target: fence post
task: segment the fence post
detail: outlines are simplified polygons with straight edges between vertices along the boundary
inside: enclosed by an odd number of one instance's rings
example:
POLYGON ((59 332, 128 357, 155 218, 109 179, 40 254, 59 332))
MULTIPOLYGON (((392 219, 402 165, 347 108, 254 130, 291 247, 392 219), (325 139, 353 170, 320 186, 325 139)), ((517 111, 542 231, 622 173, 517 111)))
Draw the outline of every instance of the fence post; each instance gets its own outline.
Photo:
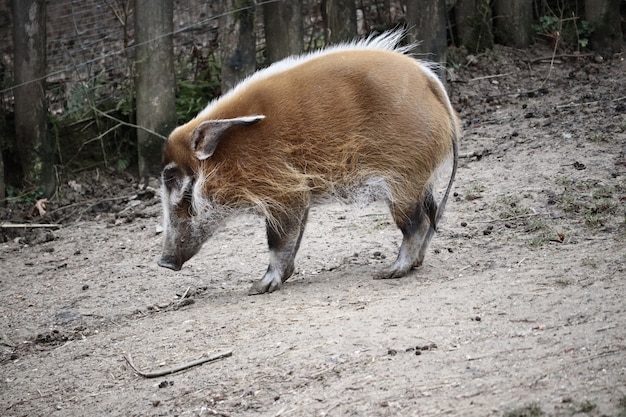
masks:
POLYGON ((256 61, 256 0, 226 0, 221 3, 223 8, 219 23, 219 42, 221 66, 221 78, 222 92, 224 93, 231 89, 240 81, 254 72, 256 61))
POLYGON ((499 42, 505 45, 517 48, 526 48, 532 43, 532 30, 533 8, 532 0, 496 0, 494 4, 494 25, 496 37, 499 42))
POLYGON ((5 149, 5 143, 4 132, 6 131, 5 122, 5 118, 3 115, 0 120, 0 206, 3 206, 5 202, 6 191, 4 171, 4 164, 3 149, 5 149))
POLYGON ((46 0, 12 0, 13 18, 14 68, 15 125, 16 142, 26 187, 34 187, 47 198, 55 193, 56 183, 54 172, 54 149, 47 133, 47 109, 45 93, 46 53, 46 0))
POLYGON ((457 0, 454 12, 456 21, 459 44, 464 46, 472 53, 483 52, 485 49, 493 47, 492 15, 490 3, 490 0, 457 0))
POLYGON ((289 56, 301 53, 303 49, 304 36, 302 12, 302 0, 294 0, 290 1, 280 1, 272 3, 267 3, 263 5, 263 13, 266 44, 266 48, 268 63, 273 63, 289 56))
MULTIPOLYGON (((415 48, 415 52, 423 54, 425 59, 440 63, 445 67, 447 43, 446 28, 446 11, 445 0, 411 0, 407 2, 407 11, 406 15, 409 32, 410 41, 414 42, 419 41, 419 45, 415 48)), ((445 81, 445 70, 442 69, 438 71, 441 78, 445 81)))
MULTIPOLYGON (((173 42, 172 38, 173 24, 173 2, 166 0, 151 1, 145 0, 135 0, 136 77, 136 108, 138 125, 166 137, 176 124, 175 96, 175 80, 173 60, 173 42)), ((150 133, 143 129, 137 129, 139 178, 146 183, 149 177, 158 173, 160 167, 161 155, 164 143, 162 138, 150 133)))
POLYGON ((623 44, 623 38, 621 29, 620 4, 620 0, 585 0, 585 19, 593 26, 594 30, 591 35, 591 39, 592 47, 597 51, 609 55, 620 50, 623 44))
POLYGON ((325 28, 325 36, 327 43, 334 44, 353 40, 357 35, 356 10, 356 3, 352 0, 323 0, 320 6, 324 20, 325 28))

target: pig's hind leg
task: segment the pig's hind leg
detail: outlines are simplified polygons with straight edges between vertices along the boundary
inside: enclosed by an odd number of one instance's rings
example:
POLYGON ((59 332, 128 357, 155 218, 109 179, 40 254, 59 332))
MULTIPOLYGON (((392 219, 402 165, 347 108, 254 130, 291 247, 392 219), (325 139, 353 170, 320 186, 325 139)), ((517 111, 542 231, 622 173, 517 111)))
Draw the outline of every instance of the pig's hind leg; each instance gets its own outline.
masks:
POLYGON ((284 282, 293 274, 295 267, 294 261, 302 238, 308 216, 308 208, 305 209, 298 211, 296 215, 288 217, 284 215, 277 216, 278 224, 273 224, 267 221, 266 224, 268 243, 270 254, 269 265, 266 272, 262 278, 254 283, 247 294, 252 295, 261 294, 278 290, 283 282, 284 282))
POLYGON ((397 258, 389 268, 382 271, 375 276, 375 279, 401 278, 411 271, 412 268, 421 266, 431 239, 436 229, 436 221, 437 205, 434 199, 431 191, 427 189, 421 202, 411 207, 402 208, 398 207, 391 207, 392 216, 403 235, 402 243, 397 258))

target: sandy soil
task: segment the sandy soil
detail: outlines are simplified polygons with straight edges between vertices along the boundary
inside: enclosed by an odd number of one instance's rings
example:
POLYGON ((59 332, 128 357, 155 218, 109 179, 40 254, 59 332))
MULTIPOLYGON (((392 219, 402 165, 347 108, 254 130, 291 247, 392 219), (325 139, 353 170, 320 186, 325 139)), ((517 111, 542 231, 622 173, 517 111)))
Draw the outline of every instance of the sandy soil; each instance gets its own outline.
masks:
MULTIPOLYGON (((94 173, 73 180, 48 207, 48 221, 64 220, 59 230, 2 230, 0 249, 0 414, 6 416, 344 416, 626 416, 626 93, 624 57, 559 57, 550 65, 551 50, 538 47, 529 52, 500 48, 472 60, 460 59, 448 88, 465 128, 458 179, 443 222, 423 267, 400 280, 374 281, 371 276, 394 259, 401 238, 383 204, 361 208, 329 204, 314 209, 297 260, 297 273, 275 294, 249 297, 246 290, 266 269, 267 253, 262 219, 246 216, 234 218, 178 273, 156 267, 162 239, 158 195, 137 189, 128 178, 94 173), (162 370, 214 353, 229 351, 232 356, 170 375, 147 379, 139 376, 126 364, 123 354, 130 354, 141 370, 162 370)), ((23 221, 15 208, 2 210, 3 219, 23 221)))

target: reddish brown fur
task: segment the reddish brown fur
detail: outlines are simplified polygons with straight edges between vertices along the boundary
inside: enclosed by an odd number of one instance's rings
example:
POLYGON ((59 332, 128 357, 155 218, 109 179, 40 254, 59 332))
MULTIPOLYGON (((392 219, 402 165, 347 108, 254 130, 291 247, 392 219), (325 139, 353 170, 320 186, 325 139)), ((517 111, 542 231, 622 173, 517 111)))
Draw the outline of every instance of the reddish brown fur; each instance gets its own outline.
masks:
POLYGON ((256 207, 268 216, 290 212, 292 208, 307 205, 312 195, 332 192, 337 187, 351 187, 368 178, 385 178, 393 206, 401 211, 421 200, 424 188, 435 170, 451 153, 457 127, 455 116, 451 115, 446 96, 440 85, 413 59, 396 52, 376 50, 338 50, 303 62, 290 70, 258 79, 211 105, 196 118, 175 130, 168 140, 164 154, 164 165, 173 162, 188 174, 206 178, 203 194, 213 201, 233 208, 256 207), (192 152, 190 138, 195 128, 205 120, 234 118, 248 115, 265 115, 265 119, 254 125, 230 128, 224 135, 213 156, 204 161, 198 160, 192 152))

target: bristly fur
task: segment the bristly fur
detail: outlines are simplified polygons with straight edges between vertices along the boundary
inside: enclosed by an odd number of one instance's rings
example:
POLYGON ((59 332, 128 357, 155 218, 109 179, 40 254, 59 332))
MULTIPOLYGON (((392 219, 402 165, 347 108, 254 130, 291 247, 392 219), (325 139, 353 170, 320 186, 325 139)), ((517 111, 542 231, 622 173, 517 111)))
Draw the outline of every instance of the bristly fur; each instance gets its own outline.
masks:
MULTIPOLYGON (((410 53, 416 46, 417 44, 401 45, 401 41, 406 37, 406 30, 391 30, 378 35, 372 34, 366 38, 349 42, 341 43, 307 53, 288 57, 254 73, 246 78, 229 91, 224 95, 215 99, 207 105, 207 107, 199 113, 197 117, 203 117, 205 113, 209 113, 213 105, 217 102, 230 96, 234 96, 241 93, 245 89, 247 85, 268 77, 294 68, 299 64, 312 59, 338 51, 353 50, 373 50, 394 52, 405 55, 410 53)), ((419 61, 430 71, 437 68, 438 64, 426 61, 419 61)))
POLYGON ((194 181, 192 202, 196 225, 217 222, 232 210, 253 210, 265 217, 277 231, 284 222, 295 223, 312 202, 332 197, 349 202, 364 202, 372 198, 382 198, 388 202, 394 218, 399 225, 405 222, 430 193, 437 168, 453 155, 453 172, 436 217, 429 214, 431 223, 437 223, 449 193, 456 169, 457 141, 460 136, 460 127, 443 85, 428 64, 407 56, 414 45, 399 46, 405 31, 390 31, 380 36, 338 45, 278 62, 250 76, 225 95, 214 100, 192 120, 171 133, 164 154, 164 162, 176 166, 194 181), (250 116, 259 122, 248 126, 236 126, 225 131, 213 153, 204 160, 198 160, 191 139, 198 126, 206 120, 225 120, 250 116))

